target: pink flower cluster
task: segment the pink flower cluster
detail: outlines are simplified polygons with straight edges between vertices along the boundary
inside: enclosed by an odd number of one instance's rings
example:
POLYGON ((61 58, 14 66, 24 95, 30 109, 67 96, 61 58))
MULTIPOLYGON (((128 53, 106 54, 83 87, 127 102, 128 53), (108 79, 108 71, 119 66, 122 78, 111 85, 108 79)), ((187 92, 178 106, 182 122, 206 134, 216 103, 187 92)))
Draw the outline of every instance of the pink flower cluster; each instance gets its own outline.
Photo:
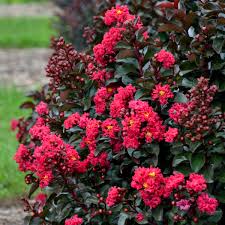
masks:
POLYGON ((121 188, 114 186, 115 187, 111 187, 108 192, 108 195, 106 199, 106 204, 110 207, 121 202, 124 196, 125 192, 125 190, 121 188))
POLYGON ((156 53, 154 57, 155 57, 156 61, 161 62, 159 63, 163 63, 162 64, 165 69, 169 69, 170 68, 174 65, 175 61, 175 59, 173 55, 169 52, 168 52, 163 49, 160 52, 156 53))
POLYGON ((83 219, 78 217, 78 215, 75 215, 69 219, 66 219, 65 224, 66 225, 81 225, 83 223, 83 219))
POLYGON ((192 207, 194 207, 196 201, 198 210, 202 213, 206 213, 210 215, 214 214, 218 206, 218 201, 214 198, 209 197, 207 193, 202 191, 204 191, 207 189, 206 181, 202 175, 194 173, 190 175, 186 181, 183 174, 179 173, 175 173, 168 177, 164 177, 159 168, 154 168, 152 167, 148 168, 140 167, 135 170, 134 175, 132 179, 131 186, 139 191, 141 197, 146 205, 152 208, 156 208, 160 204, 164 198, 169 199, 173 193, 177 202, 174 206, 178 207, 181 211, 188 211, 192 207), (195 195, 190 194, 191 190, 195 195), (189 192, 189 198, 187 197, 189 192))
POLYGON ((168 84, 164 85, 158 84, 158 86, 157 84, 153 90, 152 95, 151 95, 153 100, 158 100, 162 106, 163 105, 164 105, 168 103, 168 99, 172 99, 174 96, 174 95, 171 90, 169 85, 168 84))

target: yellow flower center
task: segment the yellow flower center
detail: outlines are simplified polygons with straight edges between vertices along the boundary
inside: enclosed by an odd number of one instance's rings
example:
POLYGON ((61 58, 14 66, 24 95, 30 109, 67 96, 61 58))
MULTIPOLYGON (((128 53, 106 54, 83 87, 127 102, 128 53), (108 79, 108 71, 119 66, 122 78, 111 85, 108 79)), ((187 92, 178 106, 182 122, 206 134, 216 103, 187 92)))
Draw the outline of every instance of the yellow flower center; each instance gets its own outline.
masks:
POLYGON ((149 175, 151 177, 155 177, 156 175, 156 173, 154 172, 150 172, 149 175))
POLYGON ((108 125, 107 128, 108 130, 112 130, 113 126, 112 125, 108 125))
POLYGON ((144 114, 145 118, 148 118, 149 116, 149 112, 145 112, 144 114))
POLYGON ((146 134, 146 137, 152 137, 152 133, 148 131, 146 134))
POLYGON ((71 160, 76 161, 77 159, 74 155, 73 157, 72 155, 71 160))
POLYGON ((113 90, 112 88, 107 88, 107 92, 111 93, 113 90))
POLYGON ((135 122, 131 119, 129 122, 129 124, 131 127, 134 123, 135 122))
POLYGON ((165 94, 165 91, 161 91, 163 90, 159 91, 159 95, 162 96, 165 94))
POLYGON ((117 15, 121 15, 122 13, 123 12, 119 9, 120 10, 116 10, 117 15))
POLYGON ((146 183, 144 183, 143 186, 146 190, 148 188, 148 184, 146 183))
POLYGON ((49 176, 48 178, 48 175, 46 175, 42 178, 45 180, 48 180, 49 176))

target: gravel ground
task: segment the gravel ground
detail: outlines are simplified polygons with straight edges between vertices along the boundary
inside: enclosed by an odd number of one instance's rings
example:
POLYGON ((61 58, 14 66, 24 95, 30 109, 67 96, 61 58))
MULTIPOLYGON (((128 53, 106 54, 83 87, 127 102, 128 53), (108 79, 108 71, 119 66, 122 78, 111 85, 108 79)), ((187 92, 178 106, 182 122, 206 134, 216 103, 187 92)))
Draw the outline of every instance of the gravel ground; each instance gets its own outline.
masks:
POLYGON ((23 220, 26 215, 26 214, 23 209, 23 206, 21 201, 17 199, 13 199, 15 200, 1 200, 0 203, 0 225, 24 225, 23 220))
POLYGON ((44 84, 47 82, 47 78, 45 77, 45 73, 44 69, 47 64, 48 58, 51 54, 51 50, 47 49, 42 49, 39 48, 35 49, 0 49, 0 86, 7 86, 11 85, 20 87, 24 87, 30 89, 38 86, 36 85, 44 84))
POLYGON ((7 17, 26 16, 45 16, 47 17, 55 15, 55 13, 59 10, 53 4, 49 3, 37 4, 39 3, 32 3, 30 4, 16 4, 8 5, 6 4, 0 5, 0 17, 7 17))
POLYGON ((23 219, 25 216, 26 215, 21 207, 17 206, 12 206, 10 207, 0 207, 0 225, 23 225, 23 219))

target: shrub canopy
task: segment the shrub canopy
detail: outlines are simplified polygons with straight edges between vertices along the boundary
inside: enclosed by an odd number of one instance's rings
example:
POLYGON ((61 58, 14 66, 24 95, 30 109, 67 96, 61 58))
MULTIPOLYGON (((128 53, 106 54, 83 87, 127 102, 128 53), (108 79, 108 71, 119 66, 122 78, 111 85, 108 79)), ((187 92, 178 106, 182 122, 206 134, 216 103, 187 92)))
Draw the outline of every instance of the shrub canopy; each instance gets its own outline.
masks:
POLYGON ((71 44, 66 44, 63 38, 52 40, 53 53, 46 68, 46 73, 51 81, 40 91, 36 91, 29 94, 35 101, 22 103, 22 108, 33 108, 31 117, 13 123, 13 128, 18 128, 17 138, 21 143, 15 155, 20 171, 29 172, 25 179, 26 183, 31 185, 30 197, 39 186, 47 196, 38 196, 34 205, 24 199, 28 211, 32 211, 32 215, 26 218, 27 224, 63 224, 70 225, 119 224, 223 224, 222 213, 224 206, 224 152, 224 90, 225 85, 224 40, 224 3, 220 1, 207 2, 199 1, 162 2, 150 1, 129 1, 127 5, 118 5, 110 8, 96 17, 92 28, 86 30, 85 36, 89 38, 90 50, 84 53, 78 53, 71 44))

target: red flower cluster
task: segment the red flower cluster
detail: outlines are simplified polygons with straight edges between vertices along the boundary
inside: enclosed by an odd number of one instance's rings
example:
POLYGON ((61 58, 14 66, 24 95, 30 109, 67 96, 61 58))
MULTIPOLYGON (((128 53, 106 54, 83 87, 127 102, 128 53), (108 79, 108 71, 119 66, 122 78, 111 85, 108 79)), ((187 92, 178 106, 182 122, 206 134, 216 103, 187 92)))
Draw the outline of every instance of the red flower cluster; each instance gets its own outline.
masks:
POLYGON ((143 200, 146 205, 152 208, 156 208, 161 202, 161 199, 163 195, 164 191, 164 186, 165 186, 164 182, 164 178, 162 174, 160 169, 156 168, 146 168, 140 167, 135 170, 135 173, 132 179, 131 187, 135 188, 135 189, 139 190, 141 196, 143 200))
POLYGON ((136 216, 136 220, 139 222, 142 222, 144 219, 144 215, 142 213, 138 213, 136 216))
POLYGON ((189 179, 186 183, 186 187, 189 191, 200 192, 206 189, 207 187, 206 182, 204 176, 198 174, 192 173, 191 175, 190 173, 189 179))
POLYGON ((32 164, 33 158, 31 153, 25 145, 21 144, 20 144, 19 148, 17 150, 16 154, 14 155, 14 159, 18 165, 19 166, 19 170, 23 172, 25 172, 29 170, 32 170, 32 164))
POLYGON ((123 6, 117 5, 114 9, 114 6, 111 10, 107 10, 107 12, 105 14, 104 21, 106 25, 110 26, 115 23, 116 23, 117 26, 120 26, 126 22, 130 20, 134 20, 135 18, 135 16, 130 14, 127 6, 123 6))
POLYGON ((177 128, 173 128, 169 127, 168 131, 164 134, 165 140, 165 141, 169 143, 173 143, 176 138, 178 135, 178 129, 177 128))
POLYGON ((209 214, 210 215, 214 214, 218 205, 218 201, 214 198, 210 198, 207 193, 203 192, 207 187, 206 182, 203 176, 198 174, 191 174, 186 182, 184 176, 184 175, 180 173, 175 173, 168 177, 164 177, 160 169, 151 167, 147 168, 140 167, 135 170, 134 175, 132 179, 131 186, 139 191, 141 197, 146 205, 152 208, 156 208, 160 204, 164 198, 171 198, 171 195, 174 194, 175 198, 178 201, 172 204, 177 207, 183 211, 187 211, 193 206, 194 208, 194 202, 196 202, 200 212, 209 214), (193 197, 195 195, 190 195, 190 190, 197 194, 193 197), (186 199, 188 195, 189 192, 189 199, 186 199))
POLYGON ((115 187, 111 187, 108 192, 108 195, 106 199, 106 204, 110 207, 115 205, 116 204, 121 202, 124 196, 125 190, 121 188, 117 187, 113 186, 115 187))
POLYGON ((104 36, 102 42, 94 47, 93 50, 96 62, 102 65, 102 66, 106 66, 108 62, 110 62, 114 61, 115 49, 116 44, 122 39, 122 31, 124 31, 124 28, 116 27, 112 27, 104 36))
POLYGON ((112 96, 114 91, 113 88, 109 88, 103 87, 99 89, 98 90, 94 98, 95 107, 97 115, 98 114, 102 114, 104 113, 106 109, 107 101, 109 101, 110 97, 112 96))
POLYGON ((38 114, 40 116, 47 115, 49 113, 48 106, 47 104, 41 101, 36 107, 35 110, 38 114))
POLYGON ((197 204, 198 208, 201 213, 206 213, 210 215, 213 215, 215 212, 218 206, 218 201, 214 198, 208 197, 210 196, 206 193, 202 193, 198 198, 197 200, 197 204))
POLYGON ((109 118, 107 119, 106 120, 102 122, 101 129, 102 127, 103 136, 109 137, 113 139, 117 137, 117 135, 121 128, 120 127, 117 121, 117 120, 109 118))
POLYGON ((65 224, 66 225, 81 225, 83 223, 83 219, 78 217, 78 215, 75 215, 69 219, 66 219, 65 224))
POLYGON ((154 57, 155 57, 156 61, 161 62, 159 63, 163 63, 162 64, 165 69, 169 69, 170 68, 174 65, 175 61, 175 59, 173 55, 169 52, 168 52, 163 49, 160 52, 156 53, 154 57))
POLYGON ((157 84, 153 90, 152 95, 151 95, 153 100, 158 100, 162 106, 163 105, 164 105, 168 103, 168 99, 172 99, 174 96, 174 95, 171 91, 170 86, 168 84, 161 86, 163 85, 159 84, 158 85, 157 84))
POLYGON ((128 102, 133 99, 134 93, 136 92, 136 88, 131 85, 129 85, 125 87, 120 87, 117 89, 118 93, 114 95, 114 98, 111 104, 110 105, 110 116, 113 118, 117 118, 115 117, 121 118, 125 113, 128 106, 128 102))

